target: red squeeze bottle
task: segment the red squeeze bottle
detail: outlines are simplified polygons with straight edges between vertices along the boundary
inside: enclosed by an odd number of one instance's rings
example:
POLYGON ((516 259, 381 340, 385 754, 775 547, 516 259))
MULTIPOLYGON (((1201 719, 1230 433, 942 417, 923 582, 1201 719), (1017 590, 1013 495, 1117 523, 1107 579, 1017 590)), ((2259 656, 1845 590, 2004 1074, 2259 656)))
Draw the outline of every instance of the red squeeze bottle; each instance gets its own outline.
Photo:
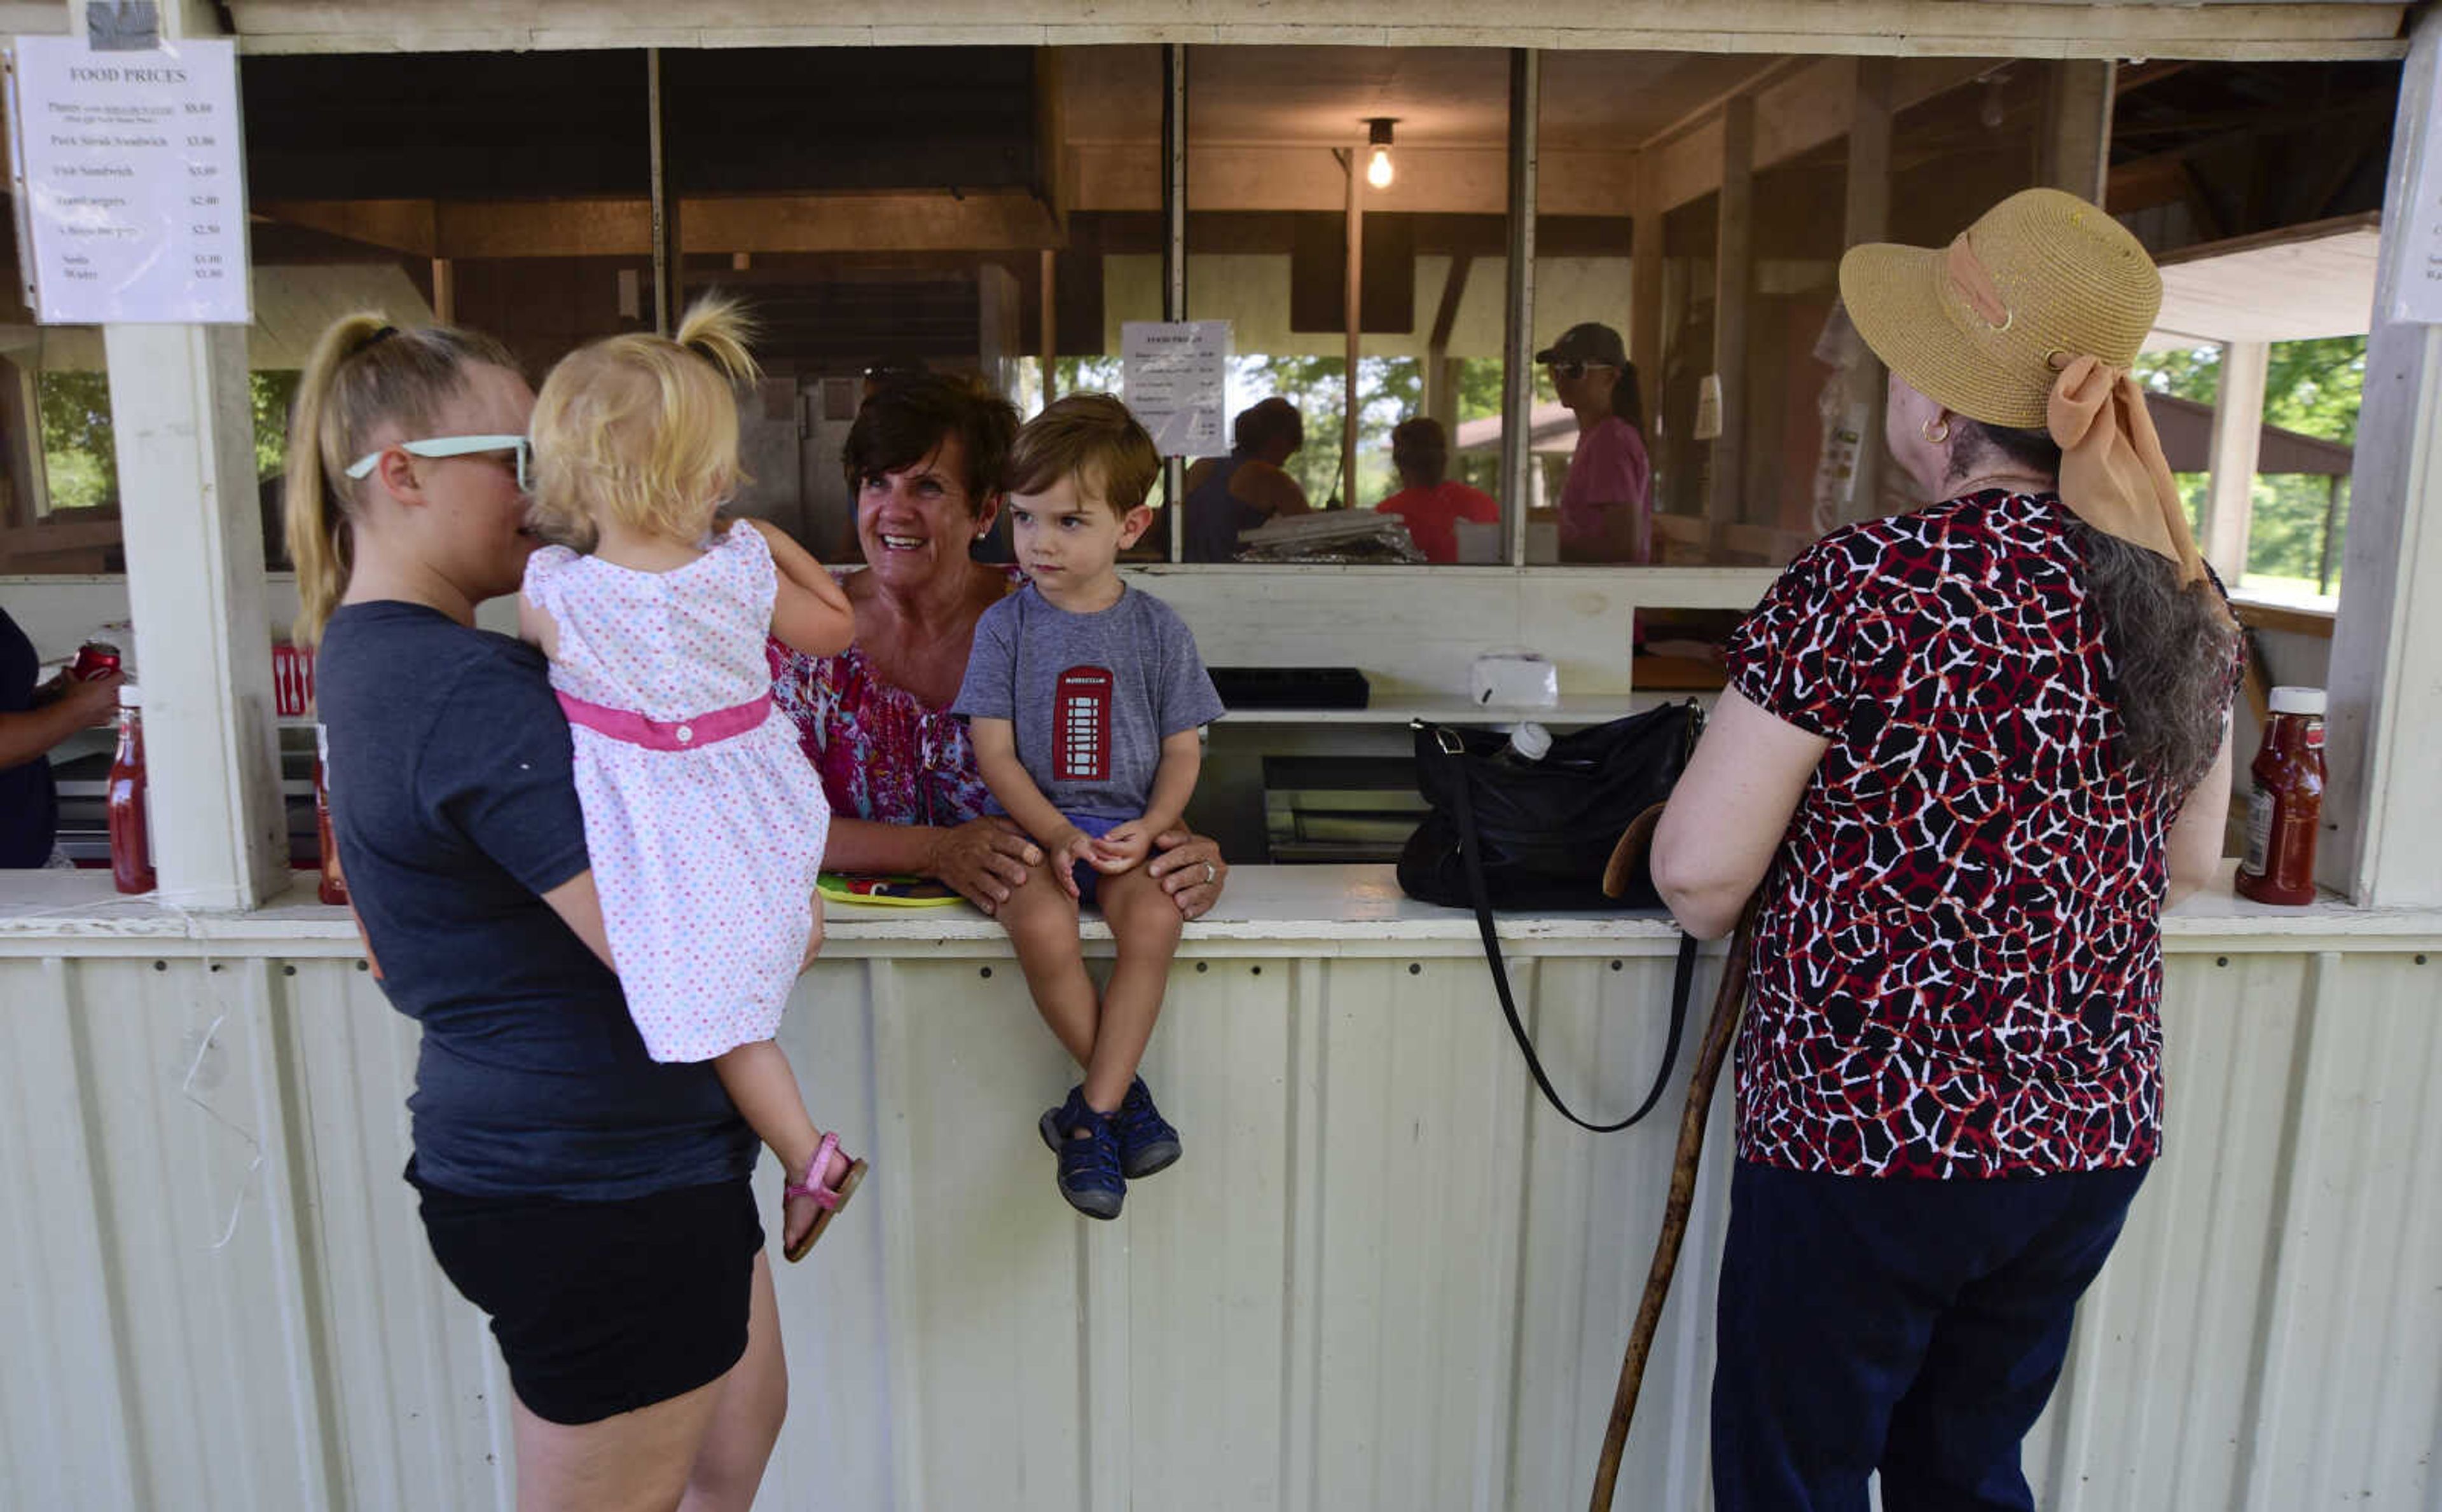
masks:
POLYGON ((119 893, 136 894, 153 891, 158 884, 149 841, 148 801, 138 688, 124 683, 118 691, 118 740, 106 786, 107 823, 114 881, 119 893))
POLYGON ((2270 905, 2302 906, 2315 902, 2315 854, 2324 784, 2324 724, 2327 695, 2320 688, 2287 686, 2273 688, 2269 698, 2270 718, 2252 766, 2248 851, 2236 873, 2235 887, 2240 895, 2270 905))
POLYGON ((336 845, 330 805, 327 768, 328 740, 326 728, 318 722, 315 728, 317 749, 314 772, 314 793, 319 852, 319 879, 318 893, 320 902, 332 905, 347 905, 350 901, 336 845))

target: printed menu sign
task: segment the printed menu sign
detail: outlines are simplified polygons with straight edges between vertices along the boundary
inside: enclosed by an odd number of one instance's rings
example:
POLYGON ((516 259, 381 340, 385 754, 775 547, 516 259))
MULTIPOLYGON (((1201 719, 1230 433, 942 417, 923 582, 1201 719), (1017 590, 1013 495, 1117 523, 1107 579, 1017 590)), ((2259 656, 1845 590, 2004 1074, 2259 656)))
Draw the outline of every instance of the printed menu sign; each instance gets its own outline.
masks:
POLYGON ((1123 403, 1153 436, 1163 457, 1225 456, 1229 450, 1225 422, 1230 327, 1228 321, 1159 322, 1128 321, 1122 323, 1123 403))
POLYGON ((183 39, 149 51, 95 52, 77 37, 20 37, 10 68, 11 152, 22 261, 28 273, 27 301, 42 323, 248 323, 251 319, 242 150, 233 43, 225 39, 183 39))

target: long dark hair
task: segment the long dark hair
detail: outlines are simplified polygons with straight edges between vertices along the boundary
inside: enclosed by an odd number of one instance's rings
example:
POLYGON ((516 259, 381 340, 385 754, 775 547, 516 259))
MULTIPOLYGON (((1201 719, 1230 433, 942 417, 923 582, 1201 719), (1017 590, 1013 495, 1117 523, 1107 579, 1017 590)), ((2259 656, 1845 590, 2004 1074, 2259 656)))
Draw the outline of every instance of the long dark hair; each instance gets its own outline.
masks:
MULTIPOLYGON (((2227 695, 2240 631, 2213 581, 2202 580, 2181 587, 2171 561, 2145 548, 2095 529, 2071 517, 2070 532, 2084 560, 2087 592, 2099 610, 2113 667, 2121 728, 2119 753, 2128 767, 2181 791, 2193 787, 2210 767, 2223 742, 2227 695)), ((1961 416, 1953 418, 1953 479, 1964 477, 1995 456, 2056 480, 2062 452, 2047 432, 1989 426, 1961 416)))
POLYGON ((1641 392, 1638 371, 1631 361, 1621 365, 1611 394, 1611 407, 1613 414, 1625 420, 1638 431, 1641 438, 1644 434, 1641 392))

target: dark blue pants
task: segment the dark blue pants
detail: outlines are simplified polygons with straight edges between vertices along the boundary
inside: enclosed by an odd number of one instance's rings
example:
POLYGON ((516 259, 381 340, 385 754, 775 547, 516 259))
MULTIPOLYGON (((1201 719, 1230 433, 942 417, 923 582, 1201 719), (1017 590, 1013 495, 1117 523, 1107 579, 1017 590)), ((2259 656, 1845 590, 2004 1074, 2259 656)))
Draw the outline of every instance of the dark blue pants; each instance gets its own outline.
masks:
POLYGON ((2063 1364, 2076 1303, 2109 1255, 2145 1167, 1996 1180, 1847 1177, 1738 1163, 1717 1305, 1718 1359, 1712 1396, 1712 1461, 1718 1512, 1867 1512, 1868 1474, 1880 1469, 1884 1512, 2028 1512, 2033 1502, 2020 1467, 2020 1443, 2044 1408, 2063 1364))

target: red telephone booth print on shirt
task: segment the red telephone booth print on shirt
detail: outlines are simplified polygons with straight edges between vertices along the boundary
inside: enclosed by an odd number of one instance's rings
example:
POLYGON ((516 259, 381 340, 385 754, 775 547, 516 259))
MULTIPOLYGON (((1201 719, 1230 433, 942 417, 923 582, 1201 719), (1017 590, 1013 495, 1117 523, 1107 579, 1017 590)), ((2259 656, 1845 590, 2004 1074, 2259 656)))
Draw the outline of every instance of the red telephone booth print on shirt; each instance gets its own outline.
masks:
POLYGON ((1054 715, 1055 777, 1063 781, 1104 781, 1110 778, 1112 673, 1105 668, 1081 665, 1065 671, 1057 681, 1054 715))

